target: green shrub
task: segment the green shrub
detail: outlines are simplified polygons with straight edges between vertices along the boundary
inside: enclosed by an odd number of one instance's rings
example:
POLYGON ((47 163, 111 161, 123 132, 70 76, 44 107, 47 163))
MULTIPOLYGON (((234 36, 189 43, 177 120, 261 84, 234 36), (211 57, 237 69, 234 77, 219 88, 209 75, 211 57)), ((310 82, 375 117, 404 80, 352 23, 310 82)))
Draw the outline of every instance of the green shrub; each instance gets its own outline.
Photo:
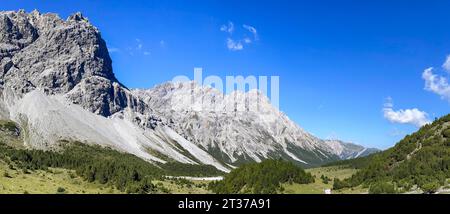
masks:
POLYGON ((394 184, 388 182, 378 181, 380 182, 376 182, 370 185, 369 192, 369 194, 393 194, 397 193, 397 191, 394 184))
POLYGON ((8 178, 12 178, 10 174, 6 171, 3 173, 3 177, 8 178))
POLYGON ((57 193, 62 193, 66 192, 65 188, 61 187, 58 187, 57 189, 57 193))
POLYGON ((445 138, 450 138, 450 128, 447 129, 442 132, 442 133, 445 138))
POLYGON ((435 182, 431 182, 425 183, 425 184, 421 186, 422 192, 423 190, 425 194, 426 193, 430 194, 434 193, 439 189, 440 185, 438 182, 434 181, 435 182))
POLYGON ((334 190, 338 190, 346 188, 352 187, 349 182, 345 180, 341 180, 337 178, 334 178, 333 183, 333 188, 334 190))
POLYGON ((330 184, 328 183, 332 180, 330 178, 324 175, 321 175, 321 179, 324 184, 330 184))

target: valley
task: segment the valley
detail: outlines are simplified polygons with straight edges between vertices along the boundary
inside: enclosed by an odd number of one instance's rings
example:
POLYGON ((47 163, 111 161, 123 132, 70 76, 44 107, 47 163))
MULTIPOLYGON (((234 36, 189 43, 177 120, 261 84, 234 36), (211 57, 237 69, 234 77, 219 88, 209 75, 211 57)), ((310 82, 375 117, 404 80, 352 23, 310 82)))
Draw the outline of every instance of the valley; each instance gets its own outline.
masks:
POLYGON ((123 193, 113 187, 96 183, 89 183, 82 178, 76 175, 74 171, 60 168, 50 168, 46 170, 22 170, 14 167, 10 167, 4 161, 0 161, 0 194, 118 194, 123 193))
MULTIPOLYGON (((21 131, 14 123, 7 121, 0 121, 0 193, 15 194, 121 194, 130 193, 175 194, 211 194, 215 193, 210 188, 210 184, 219 180, 218 175, 225 176, 219 171, 215 171, 213 166, 197 166, 181 165, 176 163, 161 165, 162 168, 155 168, 153 164, 144 161, 134 156, 95 146, 89 146, 76 143, 69 147, 62 148, 58 151, 42 151, 26 149, 21 139, 21 131), (125 167, 126 171, 119 170, 118 165, 125 167), (141 183, 149 177, 149 183, 141 183), (127 164, 122 166, 121 162, 127 164), (134 173, 128 174, 130 170, 134 173), (105 161, 111 162, 108 165, 105 161), (123 172, 125 177, 121 177, 123 172)), ((294 194, 323 194, 325 189, 330 189, 334 178, 344 179, 350 177, 356 170, 340 166, 307 169, 305 173, 310 173, 314 178, 314 182, 307 184, 286 183, 282 184, 283 190, 277 193, 294 194), (326 176, 330 181, 325 184, 321 176, 326 176)), ((357 189, 352 191, 340 191, 335 193, 350 193, 359 191, 357 189)))
POLYGON ((228 173, 224 173, 209 165, 194 165, 171 162, 163 164, 156 164, 145 161, 133 155, 116 151, 110 148, 65 141, 59 149, 47 151, 28 149, 22 140, 23 131, 12 121, 0 121, 0 193, 29 194, 39 193, 98 194, 122 194, 126 193, 149 194, 203 194, 226 193, 313 194, 325 194, 325 189, 334 194, 403 193, 415 194, 422 193, 448 193, 450 188, 448 176, 448 147, 450 114, 437 120, 433 124, 427 125, 415 133, 407 137, 391 149, 365 157, 335 162, 316 168, 303 169, 291 162, 280 160, 266 160, 259 163, 244 164, 228 173), (225 177, 222 181, 219 177, 225 177), (422 161, 418 162, 419 157, 422 161))
MULTIPOLYGON (((111 185, 101 184, 97 182, 89 182, 77 175, 75 171, 59 168, 50 168, 46 170, 29 170, 25 172, 17 168, 10 169, 6 162, 0 161, 0 194, 126 194, 126 192, 117 189, 111 185)), ((205 181, 168 179, 166 180, 155 180, 151 182, 158 188, 158 194, 215 194, 207 188, 211 181, 205 181)), ((333 188, 331 183, 325 184, 320 179, 316 179, 315 183, 311 184, 283 184, 285 190, 279 193, 286 194, 324 194, 324 190, 333 188)), ((325 168, 318 168, 307 170, 317 177, 323 174, 330 177, 347 178, 355 171, 351 169, 344 169, 333 167, 327 167, 325 168)), ((368 190, 360 189, 349 190, 333 192, 335 194, 362 193, 366 193, 368 190)))
MULTIPOLYGON (((450 173, 450 115, 419 123, 420 129, 401 140, 394 146, 384 151, 334 139, 322 139, 305 130, 272 104, 266 95, 257 90, 241 91, 237 90, 227 94, 206 85, 200 85, 195 82, 165 82, 148 89, 130 89, 116 78, 108 48, 99 30, 80 13, 72 14, 65 20, 52 13, 42 14, 36 10, 29 13, 18 11, 0 11, 0 109, 0 193, 33 194, 37 193, 84 194, 322 194, 363 194, 448 193, 450 173)), ((385 112, 395 115, 392 103, 386 103, 385 112)))
POLYGON ((284 191, 281 193, 288 194, 325 194, 325 190, 330 189, 332 194, 367 194, 369 189, 359 186, 354 188, 350 188, 341 190, 333 190, 333 182, 334 178, 343 179, 348 178, 355 174, 357 170, 350 167, 344 166, 333 166, 331 167, 323 167, 308 169, 304 171, 309 172, 316 178, 314 183, 308 184, 283 184, 284 191), (330 179, 326 181, 320 178, 323 176, 330 179))
MULTIPOLYGON (((0 194, 126 194, 126 192, 118 190, 113 185, 101 184, 97 182, 89 182, 77 175, 75 171, 61 168, 49 168, 46 170, 29 170, 25 171, 14 167, 10 168, 4 161, 0 161, 0 194)), ((211 192, 206 187, 209 182, 207 181, 193 181, 170 179, 165 180, 156 180, 152 182, 158 189, 158 194, 210 194, 211 192)))

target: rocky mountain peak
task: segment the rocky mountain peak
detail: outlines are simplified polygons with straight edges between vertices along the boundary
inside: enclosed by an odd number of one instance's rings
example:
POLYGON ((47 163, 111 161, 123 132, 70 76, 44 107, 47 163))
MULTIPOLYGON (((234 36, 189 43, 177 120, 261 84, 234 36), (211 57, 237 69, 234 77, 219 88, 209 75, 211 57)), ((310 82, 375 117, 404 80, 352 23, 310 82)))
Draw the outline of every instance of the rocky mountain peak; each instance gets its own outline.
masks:
POLYGON ((81 12, 77 12, 74 14, 70 15, 67 19, 67 21, 83 21, 88 22, 88 19, 84 17, 82 13, 81 12))
POLYGON ((140 112, 144 111, 145 105, 129 93, 128 89, 118 82, 113 72, 111 59, 108 52, 106 43, 102 38, 100 32, 80 13, 76 13, 68 17, 65 21, 55 14, 40 14, 37 10, 27 14, 23 11, 14 11, 0 12, 0 79, 3 91, 7 89, 19 97, 37 88, 41 89, 48 94, 63 94, 75 103, 80 105, 94 113, 105 116, 109 116, 128 107, 140 112))
MULTIPOLYGON (((187 82, 169 82, 158 85, 151 89, 136 89, 132 91, 146 102, 152 105, 162 106, 160 105, 170 106, 173 110, 180 111, 192 111, 208 113, 225 114, 235 114, 238 112, 250 112, 264 114, 283 114, 276 109, 271 103, 270 99, 262 92, 254 89, 245 92, 237 90, 227 94, 213 87, 201 85, 194 81, 187 82)), ((160 108, 155 108, 153 109, 157 110, 160 108)))

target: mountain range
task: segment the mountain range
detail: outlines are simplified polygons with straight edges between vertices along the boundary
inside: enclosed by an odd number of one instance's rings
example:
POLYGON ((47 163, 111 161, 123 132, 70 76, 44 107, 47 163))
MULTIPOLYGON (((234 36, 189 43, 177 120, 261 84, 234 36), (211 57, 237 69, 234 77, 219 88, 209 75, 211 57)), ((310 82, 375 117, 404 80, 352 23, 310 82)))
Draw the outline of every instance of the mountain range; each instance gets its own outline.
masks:
POLYGON ((63 20, 56 14, 42 14, 37 11, 29 13, 22 11, 0 11, 0 119, 13 121, 21 127, 23 140, 28 149, 57 150, 64 141, 77 141, 88 144, 97 144, 135 155, 150 162, 159 163, 174 162, 211 165, 220 170, 227 172, 243 163, 275 158, 290 160, 305 167, 314 167, 333 161, 365 156, 378 150, 336 140, 322 140, 305 131, 271 104, 266 96, 257 91, 241 92, 237 91, 230 94, 224 94, 208 86, 202 86, 192 82, 170 82, 159 85, 151 89, 130 89, 125 86, 115 77, 106 43, 102 38, 99 30, 95 27, 80 13, 76 13, 63 20), (227 109, 231 105, 256 105, 256 111, 236 111, 227 109))

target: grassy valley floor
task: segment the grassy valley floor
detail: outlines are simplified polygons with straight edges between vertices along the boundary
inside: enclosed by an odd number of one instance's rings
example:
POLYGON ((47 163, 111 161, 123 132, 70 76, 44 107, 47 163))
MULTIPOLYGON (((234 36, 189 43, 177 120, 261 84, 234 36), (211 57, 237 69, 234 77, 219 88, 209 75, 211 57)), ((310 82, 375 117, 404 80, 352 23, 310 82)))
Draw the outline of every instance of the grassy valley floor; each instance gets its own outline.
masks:
POLYGON ((76 176, 74 172, 70 170, 54 168, 50 168, 46 170, 25 171, 12 167, 12 169, 4 162, 0 160, 0 194, 53 194, 57 193, 62 194, 66 193, 73 194, 114 194, 123 193, 114 188, 115 187, 100 184, 87 182, 80 177, 76 176))
MULTIPOLYGON (((15 167, 11 167, 3 161, 0 161, 0 194, 126 194, 113 186, 96 182, 88 182, 82 178, 76 175, 75 171, 59 168, 50 168, 47 170, 22 170, 15 167)), ((334 178, 343 179, 351 177, 358 170, 342 166, 331 166, 329 167, 322 167, 304 170, 310 173, 315 177, 315 182, 310 184, 283 184, 284 191, 280 192, 282 194, 324 194, 326 189, 332 189, 334 178), (324 176, 328 178, 328 183, 320 177, 324 176)), ((154 180, 152 183, 160 190, 156 193, 163 194, 214 194, 208 187, 210 181, 192 181, 184 179, 169 179, 165 180, 154 180)), ((361 186, 352 188, 348 188, 340 190, 332 190, 332 194, 368 194, 368 189, 361 186)), ((440 193, 443 194, 449 194, 450 187, 442 187, 440 193)), ((421 192, 409 192, 415 194, 421 192)))
MULTIPOLYGON (((126 194, 112 186, 112 185, 100 184, 96 182, 88 182, 76 175, 76 173, 72 170, 57 168, 50 168, 47 170, 24 171, 15 167, 11 167, 3 161, 0 161, 0 194, 126 194)), ((211 194, 212 192, 207 189, 208 181, 192 181, 172 179, 162 181, 156 180, 152 182, 157 186, 160 191, 157 193, 166 194, 211 194)))
MULTIPOLYGON (((101 184, 94 182, 88 182, 79 176, 72 170, 57 168, 51 168, 44 170, 25 171, 8 165, 4 161, 0 161, 0 194, 124 194, 125 192, 119 191, 111 185, 101 184)), ((323 194, 325 189, 332 189, 332 180, 326 185, 320 177, 323 175, 332 179, 336 177, 340 179, 350 177, 356 170, 339 166, 327 167, 310 169, 306 170, 316 177, 315 182, 311 184, 283 184, 284 190, 283 194, 323 194)), ((210 181, 191 181, 183 179, 169 179, 165 180, 157 180, 153 181, 162 194, 213 194, 207 187, 210 181)), ((368 193, 367 189, 359 188, 338 191, 333 193, 342 194, 357 193, 368 193)))
MULTIPOLYGON (((325 189, 332 189, 333 183, 334 178, 344 179, 352 176, 358 170, 342 166, 333 166, 331 167, 322 167, 310 169, 306 169, 305 171, 311 173, 315 178, 315 182, 310 184, 283 184, 284 191, 281 193, 288 194, 324 194, 325 189), (326 182, 322 179, 321 179, 322 175, 327 177, 330 181, 326 182)), ((360 187, 356 187, 354 188, 345 189, 337 191, 332 191, 333 194, 368 194, 368 189, 360 187)))

